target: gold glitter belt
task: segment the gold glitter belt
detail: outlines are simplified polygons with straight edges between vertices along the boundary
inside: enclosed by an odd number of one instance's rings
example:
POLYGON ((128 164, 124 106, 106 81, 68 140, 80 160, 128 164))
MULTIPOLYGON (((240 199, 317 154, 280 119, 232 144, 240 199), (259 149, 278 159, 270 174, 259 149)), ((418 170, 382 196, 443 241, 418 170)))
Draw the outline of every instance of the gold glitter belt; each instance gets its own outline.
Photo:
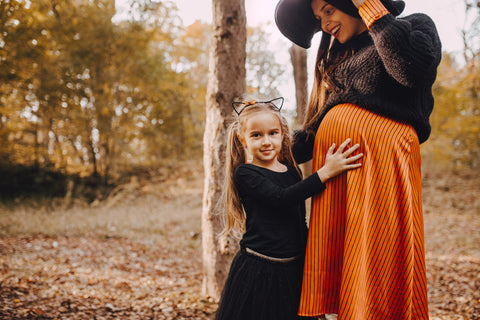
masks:
POLYGON ((247 247, 245 248, 245 252, 270 261, 279 262, 290 262, 295 260, 299 258, 302 255, 298 255, 294 257, 282 258, 277 258, 264 255, 253 250, 247 247))

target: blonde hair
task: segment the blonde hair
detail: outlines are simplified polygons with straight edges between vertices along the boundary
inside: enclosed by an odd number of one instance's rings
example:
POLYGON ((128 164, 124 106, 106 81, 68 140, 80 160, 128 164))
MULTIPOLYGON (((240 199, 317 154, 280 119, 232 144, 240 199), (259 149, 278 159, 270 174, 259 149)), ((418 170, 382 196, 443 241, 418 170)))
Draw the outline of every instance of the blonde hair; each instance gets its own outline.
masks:
POLYGON ((252 117, 262 112, 269 112, 277 116, 281 124, 282 140, 282 147, 278 157, 279 162, 296 168, 301 177, 301 173, 295 161, 291 150, 292 144, 288 122, 273 103, 258 103, 248 106, 241 112, 229 128, 227 146, 225 183, 224 196, 225 211, 224 218, 224 227, 221 236, 233 236, 240 239, 245 230, 245 214, 238 191, 235 184, 234 177, 235 169, 241 164, 247 161, 246 151, 242 143, 242 136, 244 133, 246 122, 252 117))

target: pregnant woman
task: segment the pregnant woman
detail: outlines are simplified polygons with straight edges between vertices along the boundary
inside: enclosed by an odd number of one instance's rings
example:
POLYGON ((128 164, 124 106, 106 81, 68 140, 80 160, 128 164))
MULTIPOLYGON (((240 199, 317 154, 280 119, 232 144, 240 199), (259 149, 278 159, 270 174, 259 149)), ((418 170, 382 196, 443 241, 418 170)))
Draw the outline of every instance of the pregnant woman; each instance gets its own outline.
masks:
POLYGON ((405 5, 403 1, 378 0, 282 0, 278 3, 275 15, 278 28, 288 39, 305 48, 310 47, 313 35, 320 30, 322 35, 316 61, 314 82, 303 127, 294 134, 294 155, 299 164, 312 159, 313 171, 318 170, 322 165, 329 146, 351 137, 353 144, 360 144, 359 152, 363 152, 362 168, 344 173, 331 180, 331 186, 322 195, 313 197, 299 313, 303 316, 318 317, 328 313, 338 314, 338 320, 428 319, 423 219, 421 202, 420 143, 426 141, 432 131, 428 120, 434 105, 432 90, 441 56, 441 45, 435 25, 428 16, 420 13, 398 18, 405 5))

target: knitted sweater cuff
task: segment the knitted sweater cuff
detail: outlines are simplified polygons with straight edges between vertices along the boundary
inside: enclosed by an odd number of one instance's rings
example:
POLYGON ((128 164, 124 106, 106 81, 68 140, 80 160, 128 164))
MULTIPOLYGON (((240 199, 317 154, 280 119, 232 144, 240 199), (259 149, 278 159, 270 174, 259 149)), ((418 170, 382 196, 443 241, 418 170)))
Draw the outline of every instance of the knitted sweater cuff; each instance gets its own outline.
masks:
POLYGON ((359 13, 369 30, 371 27, 377 20, 390 13, 384 6, 380 0, 366 0, 359 8, 359 13))

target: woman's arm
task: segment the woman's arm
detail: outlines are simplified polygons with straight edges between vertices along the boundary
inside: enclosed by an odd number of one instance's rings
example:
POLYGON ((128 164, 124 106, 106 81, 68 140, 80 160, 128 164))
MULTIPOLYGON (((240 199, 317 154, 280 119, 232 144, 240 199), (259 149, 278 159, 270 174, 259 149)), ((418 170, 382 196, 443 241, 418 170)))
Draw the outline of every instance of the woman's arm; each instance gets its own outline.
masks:
POLYGON ((293 156, 296 162, 300 164, 304 163, 312 159, 313 156, 313 152, 315 136, 303 130, 295 130, 293 134, 292 151, 293 156))
POLYGON ((359 13, 369 29, 377 50, 388 73, 397 81, 404 86, 409 87, 414 87, 425 83, 425 81, 431 81, 432 74, 436 74, 436 70, 441 58, 441 44, 435 24, 430 17, 424 14, 414 14, 401 18, 396 18, 387 11, 380 0, 354 0, 354 4, 359 4, 359 13))

